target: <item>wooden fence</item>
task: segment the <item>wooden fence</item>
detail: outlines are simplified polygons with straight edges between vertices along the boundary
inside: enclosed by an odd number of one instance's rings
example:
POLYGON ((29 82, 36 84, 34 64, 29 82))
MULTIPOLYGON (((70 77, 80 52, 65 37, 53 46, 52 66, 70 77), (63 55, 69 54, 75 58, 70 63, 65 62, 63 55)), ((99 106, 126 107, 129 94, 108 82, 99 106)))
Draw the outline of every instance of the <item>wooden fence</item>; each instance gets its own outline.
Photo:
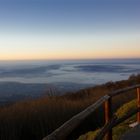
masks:
POLYGON ((42 140, 66 140, 68 135, 75 129, 91 114, 98 108, 104 104, 105 124, 104 126, 94 139, 95 140, 101 140, 105 137, 106 140, 112 140, 112 128, 121 123, 132 116, 137 113, 137 122, 140 123, 140 85, 136 85, 123 89, 117 90, 113 92, 109 93, 109 94, 102 97, 93 104, 87 108, 83 111, 73 117, 65 123, 64 124, 49 135, 42 140), (118 95, 126 93, 128 91, 134 90, 135 88, 137 91, 137 109, 133 110, 132 111, 121 118, 118 119, 116 115, 112 113, 112 98, 118 95))

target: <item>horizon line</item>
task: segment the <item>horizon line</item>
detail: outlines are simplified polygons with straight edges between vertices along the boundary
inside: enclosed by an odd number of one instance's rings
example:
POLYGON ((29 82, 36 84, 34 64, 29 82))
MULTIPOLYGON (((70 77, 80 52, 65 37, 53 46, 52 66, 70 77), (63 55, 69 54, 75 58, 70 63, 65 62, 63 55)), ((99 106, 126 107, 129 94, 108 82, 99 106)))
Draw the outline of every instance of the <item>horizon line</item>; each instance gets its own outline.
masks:
POLYGON ((64 61, 68 60, 66 61, 75 60, 75 61, 78 60, 115 60, 119 59, 117 60, 121 59, 119 60, 124 59, 140 59, 140 57, 123 57, 125 58, 121 57, 116 57, 112 58, 71 58, 57 59, 1 59, 0 61, 64 61))

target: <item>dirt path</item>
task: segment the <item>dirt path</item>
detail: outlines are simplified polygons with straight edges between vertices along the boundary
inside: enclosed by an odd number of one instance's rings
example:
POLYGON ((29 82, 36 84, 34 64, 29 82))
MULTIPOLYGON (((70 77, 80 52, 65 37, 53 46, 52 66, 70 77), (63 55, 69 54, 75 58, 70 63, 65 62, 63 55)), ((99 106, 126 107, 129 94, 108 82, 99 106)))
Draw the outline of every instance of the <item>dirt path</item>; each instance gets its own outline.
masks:
POLYGON ((123 135, 125 136, 122 136, 121 140, 140 140, 140 125, 132 129, 128 132, 125 134, 123 135))

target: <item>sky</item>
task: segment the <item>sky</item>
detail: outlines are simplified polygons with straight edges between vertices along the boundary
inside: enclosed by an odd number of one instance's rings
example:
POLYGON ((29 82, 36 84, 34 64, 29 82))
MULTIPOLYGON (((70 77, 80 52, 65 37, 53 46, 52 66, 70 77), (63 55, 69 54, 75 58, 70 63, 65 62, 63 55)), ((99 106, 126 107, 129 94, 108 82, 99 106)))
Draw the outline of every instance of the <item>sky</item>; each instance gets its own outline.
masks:
POLYGON ((79 59, 114 58, 140 58, 140 1, 138 0, 0 0, 0 60, 13 60, 36 59, 79 59))

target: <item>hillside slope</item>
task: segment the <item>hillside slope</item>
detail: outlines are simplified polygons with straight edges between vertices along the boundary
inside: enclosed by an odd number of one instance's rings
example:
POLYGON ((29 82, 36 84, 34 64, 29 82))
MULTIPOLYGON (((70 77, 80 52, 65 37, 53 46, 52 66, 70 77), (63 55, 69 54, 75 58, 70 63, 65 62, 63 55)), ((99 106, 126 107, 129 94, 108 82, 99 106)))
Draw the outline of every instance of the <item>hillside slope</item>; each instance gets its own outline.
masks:
MULTIPOLYGON (((50 133, 61 125, 66 121, 76 114, 78 113, 93 103, 102 96, 106 94, 111 91, 140 83, 140 75, 135 76, 133 75, 127 80, 122 81, 118 82, 110 82, 105 84, 79 91, 75 93, 68 93, 62 96, 46 96, 46 97, 34 100, 30 100, 21 102, 18 102, 12 105, 3 107, 0 108, 0 139, 3 140, 36 140, 40 140, 45 136, 50 133)), ((80 135, 85 133, 89 131, 93 131, 102 126, 103 122, 103 118, 101 112, 102 108, 98 108, 100 109, 98 110, 93 114, 71 134, 68 138, 68 139, 72 140, 77 139, 80 135)), ((135 91, 133 91, 128 93, 127 92, 127 96, 123 95, 121 97, 119 96, 113 101, 115 105, 114 108, 115 109, 121 105, 121 104, 126 102, 135 97, 135 91)))
MULTIPOLYGON (((128 119, 114 128, 113 129, 113 140, 119 140, 123 134, 131 129, 129 126, 131 124, 135 122, 136 122, 136 115, 134 115, 134 116, 128 119)), ((125 104, 117 110, 116 115, 119 117, 121 117, 129 113, 131 110, 136 109, 136 100, 133 100, 125 104)), ((93 140, 99 131, 101 129, 98 129, 94 131, 91 131, 85 134, 80 136, 77 140, 93 140)))

